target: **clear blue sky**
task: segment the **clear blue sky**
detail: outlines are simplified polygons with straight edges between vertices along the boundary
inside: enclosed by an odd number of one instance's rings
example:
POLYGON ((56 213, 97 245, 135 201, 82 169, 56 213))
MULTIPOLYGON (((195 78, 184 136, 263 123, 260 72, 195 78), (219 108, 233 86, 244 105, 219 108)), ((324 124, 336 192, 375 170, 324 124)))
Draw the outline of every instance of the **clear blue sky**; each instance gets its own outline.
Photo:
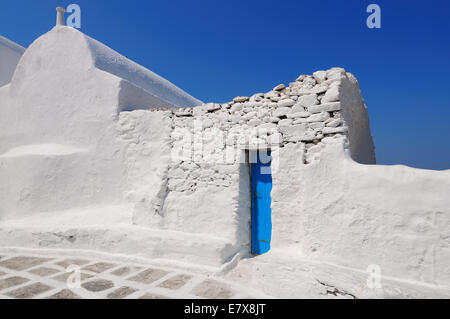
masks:
POLYGON ((28 46, 33 40, 53 27, 55 20, 55 7, 76 3, 82 8, 82 31, 171 81, 202 101, 225 102, 236 96, 268 91, 278 84, 293 82, 299 74, 311 74, 316 70, 339 66, 356 75, 369 111, 378 164, 405 164, 413 167, 450 170, 450 0, 398 0, 271 1, 261 0, 173 0, 155 1, 81 0, 65 1, 43 0, 4 0, 0 12, 0 34, 24 46, 28 46), (381 6, 382 29, 368 29, 366 25, 366 8, 372 2, 381 6))

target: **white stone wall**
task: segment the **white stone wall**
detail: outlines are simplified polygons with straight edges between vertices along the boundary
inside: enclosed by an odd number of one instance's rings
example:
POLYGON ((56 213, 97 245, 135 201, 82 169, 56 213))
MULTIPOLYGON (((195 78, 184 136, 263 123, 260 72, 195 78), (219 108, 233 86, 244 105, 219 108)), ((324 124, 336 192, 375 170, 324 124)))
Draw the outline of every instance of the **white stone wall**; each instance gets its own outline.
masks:
MULTIPOLYGON (((154 129, 158 136, 147 136, 143 130, 136 130, 140 135, 134 137, 141 142, 130 147, 128 162, 145 168, 155 161, 166 163, 166 167, 158 170, 158 175, 151 173, 149 179, 142 171, 157 172, 147 168, 128 178, 142 186, 143 198, 130 200, 135 203, 134 223, 148 227, 204 234, 230 239, 237 250, 243 247, 248 250, 250 235, 250 181, 248 151, 271 149, 273 158, 272 168, 275 186, 272 195, 274 214, 274 229, 282 228, 285 222, 289 225, 295 224, 297 219, 287 203, 282 201, 285 195, 278 197, 277 192, 280 184, 292 188, 289 192, 301 190, 293 180, 292 173, 318 160, 326 144, 324 140, 347 140, 348 127, 340 112, 347 107, 340 102, 340 84, 352 76, 339 67, 326 71, 320 71, 311 76, 302 75, 287 87, 281 84, 267 93, 259 93, 249 97, 240 96, 227 103, 210 103, 192 108, 156 109, 126 113, 121 113, 121 118, 132 118, 141 126, 140 122, 150 130, 154 129), (150 145, 161 139, 165 140, 163 148, 148 152, 148 157, 138 162, 132 158, 141 151, 142 145, 150 145), (167 155, 167 118, 171 118, 170 147, 170 160, 167 155), (288 166, 279 166, 287 161, 292 161, 288 166)), ((351 128, 355 135, 367 136, 371 145, 370 131, 368 125, 351 128)), ((351 120, 366 112, 364 105, 352 105, 352 112, 358 112, 351 120)), ((357 83, 352 82, 351 89, 358 90, 357 83)), ((275 246, 284 242, 276 237, 275 246)), ((359 152, 359 147, 353 147, 354 152, 359 152)), ((293 238, 292 234, 284 234, 289 238, 293 238)), ((136 192, 133 183, 132 192, 136 192)))
MULTIPOLYGON (((450 171, 434 172, 398 166, 374 166, 375 158, 367 112, 355 77, 341 68, 315 72, 312 76, 303 75, 287 86, 279 85, 269 92, 236 98, 226 103, 210 103, 192 107, 199 101, 168 84, 159 96, 157 86, 144 88, 150 78, 164 86, 167 82, 121 58, 126 65, 115 69, 113 53, 71 28, 58 27, 32 44, 22 58, 10 84, 0 88, 0 235, 2 242, 20 246, 94 249, 221 265, 240 252, 248 253, 250 248, 250 178, 247 153, 257 149, 271 149, 273 158, 272 167, 272 253, 304 258, 309 261, 364 272, 369 264, 378 264, 385 275, 405 281, 415 281, 442 287, 450 286, 448 267, 450 263, 449 225, 450 171), (139 73, 138 80, 132 81, 132 69, 139 73)), ((282 279, 295 285, 295 278, 285 274, 282 279)))

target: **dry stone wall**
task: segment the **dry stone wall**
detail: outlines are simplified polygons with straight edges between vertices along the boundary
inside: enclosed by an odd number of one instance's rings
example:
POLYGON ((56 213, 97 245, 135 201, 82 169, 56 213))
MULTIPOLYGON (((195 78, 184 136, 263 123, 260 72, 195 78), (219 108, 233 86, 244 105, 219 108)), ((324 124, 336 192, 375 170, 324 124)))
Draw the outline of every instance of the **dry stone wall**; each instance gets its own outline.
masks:
MULTIPOLYGON (((306 164, 311 163, 324 146, 321 140, 325 137, 346 136, 348 129, 341 114, 340 88, 341 80, 348 76, 343 68, 334 68, 327 71, 317 71, 312 76, 302 75, 287 86, 280 84, 267 93, 257 93, 250 97, 239 96, 229 102, 220 104, 210 103, 193 108, 179 109, 173 111, 173 120, 174 130, 172 134, 174 154, 184 154, 179 157, 183 162, 196 163, 208 162, 214 164, 231 164, 243 159, 241 150, 248 149, 271 149, 284 146, 289 143, 304 143, 304 155, 302 162, 306 164)), ((225 176, 224 185, 229 185, 229 176, 225 176)), ((212 177, 213 173, 207 176, 212 177)))

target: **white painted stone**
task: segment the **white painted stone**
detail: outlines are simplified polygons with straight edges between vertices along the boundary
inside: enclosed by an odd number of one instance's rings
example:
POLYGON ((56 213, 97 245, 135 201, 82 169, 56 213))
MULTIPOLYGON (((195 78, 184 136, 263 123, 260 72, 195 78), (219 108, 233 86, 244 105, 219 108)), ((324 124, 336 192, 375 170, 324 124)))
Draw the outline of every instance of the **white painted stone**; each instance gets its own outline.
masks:
POLYGON ((270 117, 268 118, 269 122, 274 123, 278 123, 280 120, 280 118, 276 117, 270 117))
POLYGON ((287 98, 282 100, 281 100, 277 103, 278 107, 279 108, 283 108, 293 106, 296 102, 294 100, 287 98))
POLYGON ((330 116, 328 112, 320 112, 322 113, 318 113, 314 114, 307 118, 307 122, 309 123, 316 122, 322 122, 330 118, 330 116))
POLYGON ((289 107, 278 107, 273 113, 273 117, 279 117, 286 116, 291 110, 291 108, 289 107))
POLYGON ((278 126, 274 123, 265 123, 258 126, 259 129, 267 129, 271 130, 272 129, 276 129, 277 127, 278 126))
POLYGON ((245 120, 249 120, 255 117, 256 117, 256 115, 257 113, 253 111, 251 112, 250 112, 246 114, 242 117, 245 120))
POLYGON ((291 119, 283 119, 278 122, 278 126, 288 126, 292 124, 293 120, 291 119))
POLYGON ((277 95, 270 97, 270 100, 273 102, 278 102, 283 99, 282 98, 282 97, 277 95))
POLYGON ((339 101, 339 87, 336 85, 332 86, 327 90, 327 91, 321 101, 323 103, 339 101))
POLYGON ((287 87, 283 84, 280 84, 276 86, 273 90, 274 91, 280 91, 286 88, 287 87))
POLYGON ((341 119, 335 119, 333 120, 328 123, 326 123, 326 126, 329 127, 337 127, 341 125, 342 123, 341 119))
POLYGON ((296 105, 306 108, 310 107, 310 106, 318 104, 317 95, 315 94, 307 94, 309 95, 304 95, 298 98, 296 105))
POLYGON ((207 118, 205 118, 202 123, 204 128, 209 128, 213 126, 214 124, 214 123, 211 119, 207 118))
POLYGON ((195 116, 199 116, 204 115, 208 112, 204 106, 199 106, 195 108, 193 108, 193 115, 195 116))
POLYGON ((288 119, 289 118, 294 118, 292 119, 299 118, 306 118, 312 115, 311 114, 311 113, 303 111, 300 112, 290 113, 287 114, 288 119))
POLYGON ((313 73, 314 78, 318 84, 319 84, 325 81, 326 80, 327 72, 325 71, 317 71, 313 73))
POLYGON ((313 87, 310 91, 313 94, 321 94, 326 92, 329 88, 330 87, 326 84, 321 84, 313 87))
POLYGON ((325 127, 322 132, 324 133, 322 134, 330 134, 339 133, 343 133, 348 131, 348 128, 346 127, 325 127))
POLYGON ((231 113, 241 111, 243 108, 243 104, 241 103, 235 103, 231 106, 230 111, 231 112, 233 112, 231 113))
POLYGON ((298 119, 294 119, 293 124, 296 125, 294 124, 308 123, 308 122, 307 118, 296 118, 298 119))
POLYGON ((238 96, 236 97, 232 100, 236 103, 241 103, 245 102, 249 100, 249 97, 245 96, 238 96))
POLYGON ((306 77, 306 75, 301 75, 295 80, 298 82, 302 82, 306 77))
POLYGON ((340 80, 344 75, 345 77, 345 70, 342 68, 333 68, 327 71, 327 79, 331 81, 336 80, 340 80))
POLYGON ((252 101, 260 102, 261 101, 264 99, 264 93, 257 93, 253 95, 252 96, 250 99, 252 101))
POLYGON ((253 119, 249 121, 248 124, 250 126, 258 126, 262 124, 263 122, 261 120, 257 119, 253 119))
POLYGON ((212 112, 210 111, 215 111, 220 109, 221 108, 220 104, 214 103, 206 103, 208 104, 204 104, 206 105, 204 106, 206 110, 212 112))
POLYGON ((328 112, 337 111, 341 110, 341 103, 339 102, 332 102, 328 103, 322 103, 324 104, 310 106, 308 109, 309 112, 312 113, 328 112))
POLYGON ((260 108, 264 105, 263 104, 262 102, 250 101, 245 103, 246 107, 255 108, 260 108))
POLYGON ((291 136, 302 136, 308 129, 306 125, 305 124, 301 124, 299 125, 292 125, 280 126, 279 124, 279 129, 280 133, 291 136))

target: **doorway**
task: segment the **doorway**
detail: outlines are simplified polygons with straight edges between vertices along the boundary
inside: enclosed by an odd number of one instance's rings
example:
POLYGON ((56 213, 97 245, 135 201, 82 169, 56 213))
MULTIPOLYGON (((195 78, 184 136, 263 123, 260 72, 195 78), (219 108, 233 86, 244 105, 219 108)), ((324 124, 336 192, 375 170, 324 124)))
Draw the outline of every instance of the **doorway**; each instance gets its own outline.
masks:
POLYGON ((251 236, 251 252, 254 254, 263 254, 270 250, 271 233, 272 229, 271 216, 271 192, 272 186, 271 163, 271 152, 267 150, 262 150, 260 151, 250 152, 251 180, 251 236))

